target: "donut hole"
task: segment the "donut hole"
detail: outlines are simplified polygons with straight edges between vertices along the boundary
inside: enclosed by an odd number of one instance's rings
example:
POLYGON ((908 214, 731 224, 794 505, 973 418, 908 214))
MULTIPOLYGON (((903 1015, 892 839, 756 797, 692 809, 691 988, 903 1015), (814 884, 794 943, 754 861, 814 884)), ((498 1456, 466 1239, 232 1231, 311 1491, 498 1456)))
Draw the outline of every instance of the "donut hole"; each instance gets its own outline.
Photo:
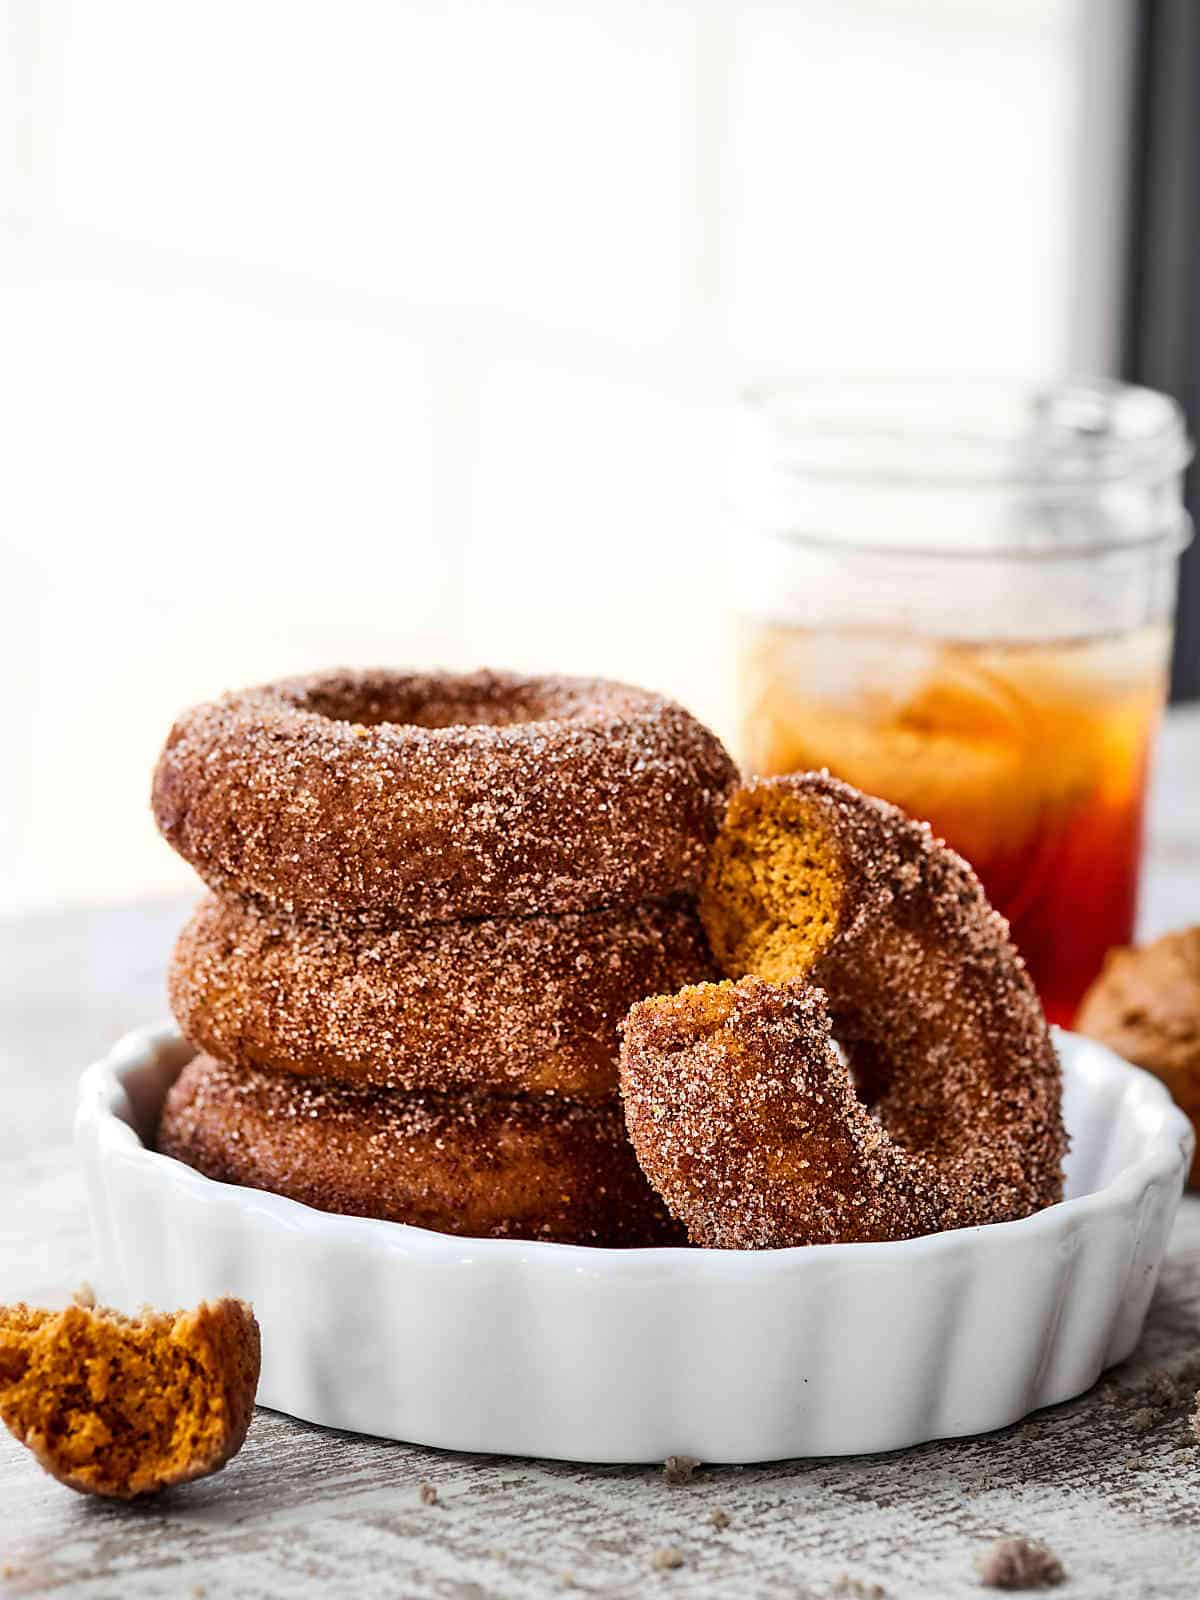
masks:
POLYGON ((434 730, 444 728, 478 726, 499 727, 524 725, 552 719, 557 713, 548 686, 537 680, 508 679, 486 674, 435 677, 367 674, 359 677, 328 681, 307 691, 299 708, 329 720, 362 727, 403 726, 434 730))
POLYGON ((744 791, 735 799, 711 858, 707 882, 701 898, 701 915, 718 963, 731 976, 752 975, 774 983, 805 976, 836 931, 844 892, 835 844, 814 808, 800 796, 774 788, 744 791))
POLYGON ((878 1045, 872 1041, 854 1037, 853 1021, 844 1014, 835 1012, 832 1016, 833 1045, 840 1059, 847 1069, 857 1097, 866 1108, 873 1111, 885 1095, 893 1077, 891 1063, 878 1045))

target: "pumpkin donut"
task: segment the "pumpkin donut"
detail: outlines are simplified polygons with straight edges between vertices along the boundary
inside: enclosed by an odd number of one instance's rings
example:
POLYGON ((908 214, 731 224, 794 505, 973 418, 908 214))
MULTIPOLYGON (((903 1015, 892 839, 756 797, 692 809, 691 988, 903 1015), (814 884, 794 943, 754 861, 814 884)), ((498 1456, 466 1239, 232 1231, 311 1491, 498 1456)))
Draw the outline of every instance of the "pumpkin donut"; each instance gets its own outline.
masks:
POLYGON ((604 1246, 634 1246, 681 1243, 684 1237, 646 1181, 626 1137, 618 1099, 592 1106, 550 1098, 444 1096, 354 1089, 246 1068, 233 1068, 204 1055, 191 1060, 167 1094, 158 1131, 158 1149, 214 1179, 273 1192, 325 1211, 397 1221, 454 1235, 524 1239, 604 1246))
POLYGON ((1093 1038, 1159 1078, 1196 1128, 1198 1145, 1189 1176, 1190 1187, 1200 1187, 1200 924, 1171 932, 1140 948, 1118 947, 1108 951, 1102 971, 1085 994, 1073 1026, 1076 1031, 1093 1038))
POLYGON ((684 900, 557 916, 441 923, 382 931, 318 926, 282 919, 233 900, 202 901, 177 941, 168 979, 170 1002, 180 1029, 196 1047, 227 1062, 345 1083, 427 1091, 556 1094, 579 1100, 613 1099, 617 1092, 618 1024, 635 1000, 717 975, 693 904, 684 900))
POLYGON ((572 912, 664 897, 696 888, 737 770, 716 737, 675 703, 639 689, 601 680, 479 672, 467 674, 337 670, 234 693, 184 713, 172 729, 155 772, 152 803, 164 837, 216 892, 241 895, 290 916, 382 927, 411 922, 572 912))
POLYGON ((0 1306, 0 1418, 49 1473, 77 1492, 127 1500, 218 1472, 240 1450, 251 1422, 260 1368, 260 1331, 250 1305, 226 1297, 182 1312, 156 1313, 147 1308, 134 1318, 109 1309, 76 1303, 58 1312, 22 1305, 0 1306))
POLYGON ((711 861, 700 910, 717 962, 738 984, 702 986, 634 1006, 624 1027, 620 1077, 630 1135, 644 1170, 695 1243, 736 1248, 891 1239, 1021 1217, 1062 1198, 1061 1073, 1039 1002, 1002 919, 991 910, 971 869, 922 825, 822 773, 754 782, 735 794, 711 861))

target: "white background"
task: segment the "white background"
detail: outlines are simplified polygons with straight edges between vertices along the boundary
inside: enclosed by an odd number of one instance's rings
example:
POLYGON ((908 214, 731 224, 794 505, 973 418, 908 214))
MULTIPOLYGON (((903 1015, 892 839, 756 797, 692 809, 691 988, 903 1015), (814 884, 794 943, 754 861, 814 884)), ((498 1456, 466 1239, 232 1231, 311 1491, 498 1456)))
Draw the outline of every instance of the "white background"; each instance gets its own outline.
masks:
POLYGON ((5 147, 0 163, 1 647, 4 653, 0 910, 140 894, 189 882, 147 818, 148 773, 175 711, 226 687, 333 662, 488 664, 618 674, 673 692, 729 731, 723 466, 735 385, 760 372, 1063 375, 1113 367, 1128 18, 1125 0, 797 0, 787 3, 479 0, 209 0, 198 6, 151 0, 8 0, 0 58, 5 147))

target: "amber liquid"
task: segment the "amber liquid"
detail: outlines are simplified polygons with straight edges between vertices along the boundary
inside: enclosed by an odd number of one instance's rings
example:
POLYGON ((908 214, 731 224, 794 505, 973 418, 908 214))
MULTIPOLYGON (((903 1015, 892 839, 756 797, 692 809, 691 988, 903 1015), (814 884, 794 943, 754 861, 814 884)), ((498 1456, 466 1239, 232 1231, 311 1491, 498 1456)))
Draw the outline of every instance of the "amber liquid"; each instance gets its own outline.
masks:
POLYGON ((763 776, 821 767, 927 821, 975 866, 994 905, 1007 916, 1051 1020, 1068 1025, 1110 945, 1129 942, 1135 918, 1148 761, 1164 698, 1169 629, 1160 625, 1115 637, 1047 644, 944 643, 870 630, 804 629, 756 620, 745 625, 741 645, 742 756, 747 770, 763 776))

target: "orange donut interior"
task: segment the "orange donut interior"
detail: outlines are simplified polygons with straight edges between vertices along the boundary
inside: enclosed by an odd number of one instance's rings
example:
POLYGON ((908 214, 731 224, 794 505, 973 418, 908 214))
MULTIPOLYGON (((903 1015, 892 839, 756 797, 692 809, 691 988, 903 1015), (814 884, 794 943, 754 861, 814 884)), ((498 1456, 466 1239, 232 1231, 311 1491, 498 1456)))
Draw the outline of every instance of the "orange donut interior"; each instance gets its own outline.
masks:
POLYGON ((816 808, 803 796, 766 788, 740 791, 733 797, 723 828, 712 851, 699 909, 713 952, 722 970, 732 977, 751 975, 776 983, 807 975, 838 929, 844 896, 844 883, 834 843, 816 808))
POLYGON ((58 1313, 24 1306, 0 1307, 0 1418, 55 1476, 83 1492, 128 1499, 217 1469, 242 1442, 258 1380, 259 1335, 250 1309, 237 1301, 223 1301, 188 1312, 127 1317, 106 1309, 73 1305, 58 1313))

